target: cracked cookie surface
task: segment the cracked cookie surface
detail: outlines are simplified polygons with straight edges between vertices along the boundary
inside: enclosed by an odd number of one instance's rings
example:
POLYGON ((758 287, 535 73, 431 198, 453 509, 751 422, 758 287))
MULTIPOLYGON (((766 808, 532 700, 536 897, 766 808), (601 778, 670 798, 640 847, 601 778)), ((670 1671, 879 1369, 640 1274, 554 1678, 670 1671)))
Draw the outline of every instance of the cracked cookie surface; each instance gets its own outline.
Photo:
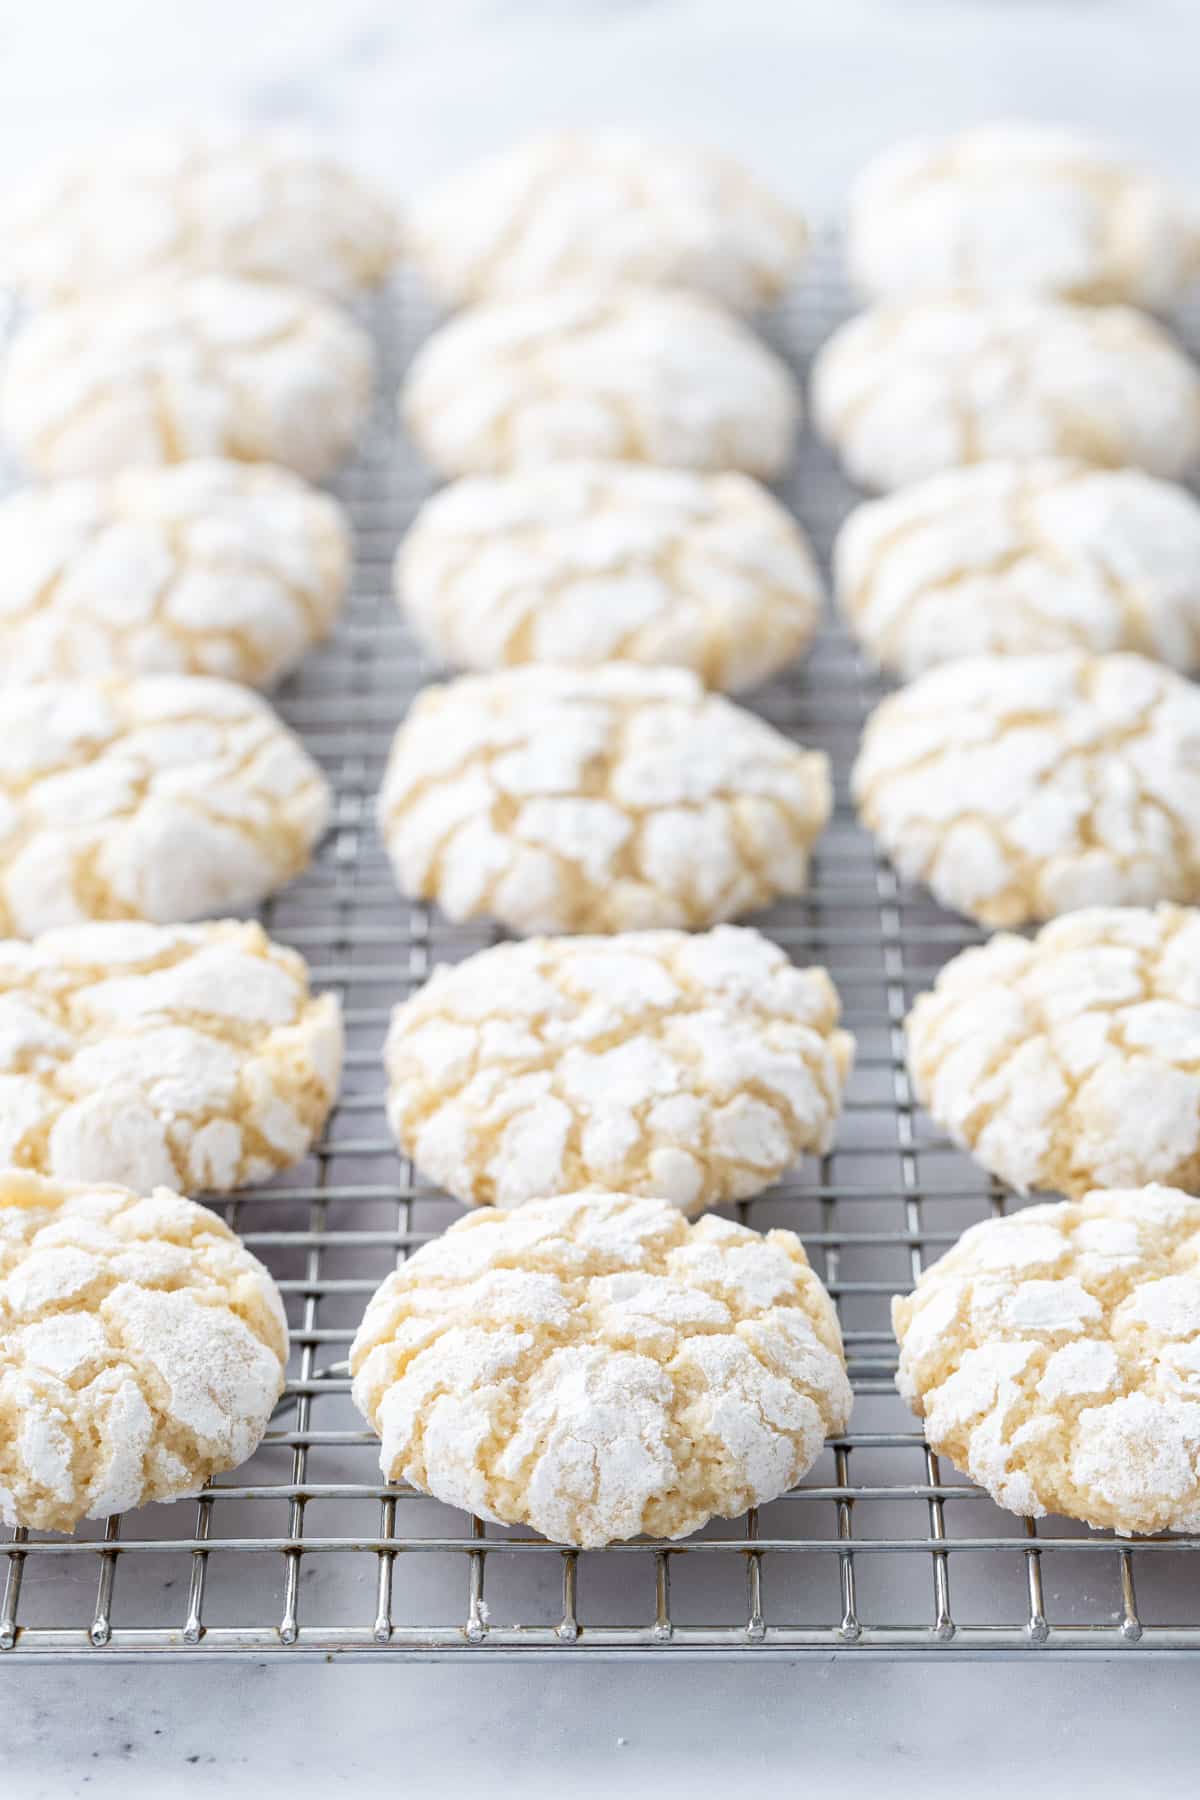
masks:
POLYGON ((1012 1186, 1079 1195, 1089 1189, 1135 1186, 1155 1181, 1193 1192, 1200 1183, 1200 912, 1166 905, 1156 908, 1087 909, 1056 920, 1031 940, 1003 934, 961 953, 943 968, 932 990, 918 997, 907 1021, 908 1058, 917 1098, 955 1139, 1012 1186))
POLYGON ((397 556, 395 579, 398 598, 422 640, 446 664, 480 670, 531 663, 583 666, 619 661, 692 668, 712 688, 736 690, 755 685, 799 656, 817 628, 822 598, 820 577, 804 534, 773 497, 748 478, 733 473, 711 476, 616 463, 583 463, 461 480, 434 496, 419 513, 397 556))
POLYGON ((824 969, 794 967, 781 949, 753 930, 724 926, 702 935, 668 932, 538 940, 502 945, 436 971, 428 983, 395 1010, 384 1054, 389 1080, 388 1116, 401 1148, 425 1174, 464 1202, 512 1208, 532 1199, 594 1186, 667 1198, 689 1213, 760 1192, 807 1152, 829 1151, 853 1054, 853 1039, 838 1027, 841 1005, 824 969))
POLYGON ((67 301, 167 273, 214 273, 285 282, 344 299, 385 278, 395 256, 398 227, 392 208, 353 172, 298 132, 257 128, 236 130, 143 131, 59 156, 11 195, 4 210, 4 266, 24 296, 38 303, 67 301))
POLYGON ((1092 303, 1125 302, 1155 310, 1169 308, 1200 269, 1200 220, 1166 184, 1105 147, 1073 132, 1025 124, 995 124, 975 128, 943 139, 921 138, 898 143, 867 165, 852 189, 847 252, 852 280, 859 291, 875 299, 938 291, 983 296, 1017 292, 1092 303))
POLYGON ((763 1236, 711 1214, 693 1224, 664 1200, 591 1192, 538 1201, 513 1212, 475 1210, 409 1258, 373 1296, 350 1351, 355 1402, 382 1440, 381 1467, 387 1481, 405 1480, 434 1497, 500 1523, 527 1524, 552 1539, 589 1548, 637 1535, 682 1538, 715 1516, 732 1517, 787 1490, 813 1465, 827 1435, 844 1430, 852 1407, 836 1314, 797 1237, 777 1229, 763 1236))
POLYGON ((628 131, 546 131, 456 173, 407 210, 405 225, 406 249, 441 300, 451 304, 544 292, 566 281, 633 282, 698 291, 736 311, 749 311, 778 297, 801 259, 807 236, 802 220, 731 159, 712 151, 628 131))
POLYGON ((833 556, 839 605, 858 638, 879 665, 907 680, 942 662, 983 653, 1018 654, 1070 649, 1135 651, 1187 671, 1200 664, 1200 502, 1186 490, 1132 469, 1108 471, 1055 460, 1025 463, 1005 461, 952 470, 855 509, 840 532, 833 556))
POLYGON ((850 785, 863 822, 877 837, 905 881, 926 883, 941 903, 991 926, 1014 926, 1091 906, 1192 900, 1200 896, 1200 690, 1173 671, 1136 655, 1057 655, 972 657, 934 669, 882 702, 868 721, 850 785))
POLYGON ((893 1300, 893 1323, 901 1347, 896 1385, 921 1419, 929 1445, 985 1488, 1002 1507, 1031 1517, 1056 1512, 1126 1534, 1198 1529, 1200 1517, 1200 1203, 1173 1189, 1152 1185, 1139 1189, 1089 1193, 1080 1201, 1038 1206, 972 1226, 949 1252, 922 1275, 913 1294, 893 1300))
POLYGON ((347 453, 364 418, 371 385, 373 354, 367 335, 342 311, 297 288, 220 276, 192 276, 147 281, 115 294, 66 303, 33 318, 14 335, 0 387, 0 418, 6 435, 25 464, 40 478, 111 474, 126 468, 217 456, 278 463, 316 481, 347 453))
POLYGON ((254 904, 301 872, 328 820, 332 795, 321 771, 267 703, 245 688, 207 677, 146 676, 129 679, 32 683, 4 693, 5 732, 0 735, 0 936, 26 936, 91 919, 138 919, 164 924, 254 904))
POLYGON ((429 462, 447 475, 487 474, 578 459, 612 459, 716 472, 740 470, 767 478, 779 472, 790 454, 800 410, 796 386, 785 364, 736 319, 698 297, 669 289, 573 285, 525 299, 481 303, 435 331, 413 359, 401 397, 402 418, 429 462))
POLYGON ((272 1277, 213 1213, 163 1188, 144 1198, 124 1188, 57 1182, 12 1169, 0 1171, 0 1517, 9 1525, 70 1532, 79 1521, 189 1494, 255 1452, 283 1386, 288 1337, 282 1301, 272 1277))
POLYGON ((331 628, 348 582, 350 551, 348 522, 339 504, 283 469, 212 459, 22 489, 0 502, 0 687, 36 680, 159 672, 215 675, 263 687, 273 685, 331 628))
POLYGON ((993 459, 1062 456, 1099 467, 1138 466, 1165 478, 1180 476, 1200 455, 1200 374, 1161 325, 1128 307, 1095 308, 1024 298, 977 301, 935 297, 920 301, 877 305, 841 326, 819 351, 813 366, 811 397, 814 422, 821 436, 836 449, 852 479, 870 489, 894 489, 947 469, 993 459))
POLYGON ((143 1193, 161 1184, 188 1191, 227 1191, 258 1182, 299 1161, 319 1134, 337 1093, 342 1053, 340 1011, 334 995, 310 998, 307 967, 296 953, 271 942, 256 923, 224 923, 167 927, 121 922, 70 926, 27 942, 0 939, 0 1163, 67 1180, 116 1182, 143 1193))
POLYGON ((592 670, 524 668, 423 689, 397 734, 379 801, 379 823, 402 893, 437 902, 452 919, 491 916, 521 934, 711 925, 805 889, 810 848, 828 820, 832 800, 825 754, 801 750, 767 724, 704 688, 689 672, 609 663, 592 670))

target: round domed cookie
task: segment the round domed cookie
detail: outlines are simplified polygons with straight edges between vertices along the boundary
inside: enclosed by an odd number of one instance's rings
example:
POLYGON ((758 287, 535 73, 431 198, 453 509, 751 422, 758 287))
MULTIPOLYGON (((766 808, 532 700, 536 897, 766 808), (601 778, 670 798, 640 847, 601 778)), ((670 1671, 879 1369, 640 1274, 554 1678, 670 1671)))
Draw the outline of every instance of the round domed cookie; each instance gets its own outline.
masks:
POLYGON ((320 1133, 337 1093, 342 1053, 341 1013, 334 995, 310 998, 307 967, 296 953, 271 942, 255 922, 166 927, 124 921, 73 925, 30 941, 0 940, 0 1162, 63 1179, 118 1182, 142 1193, 162 1184, 189 1190, 227 1191, 259 1182, 300 1160, 320 1133))
POLYGON ((913 1294, 893 1300, 893 1323, 900 1346, 897 1386, 924 1424, 928 1444, 985 1488, 1001 1506, 1030 1517, 1056 1512, 1129 1535, 1200 1528, 1200 1203, 1169 1187, 1088 1193, 1081 1201, 1042 1205, 978 1224, 921 1277, 913 1294))
POLYGON ((715 1516, 734 1517, 787 1491, 817 1459, 826 1437, 846 1428, 852 1403, 834 1308, 793 1233, 776 1229, 763 1236, 711 1214, 692 1225, 667 1201, 587 1191, 532 1203, 515 1211, 475 1210, 408 1258, 372 1297, 350 1353, 355 1403, 382 1439, 381 1471, 445 1502, 502 1523, 529 1525, 551 1539, 588 1548, 639 1535, 682 1538, 715 1516))
POLYGON ((1194 1192, 1200 1184, 1200 912, 1164 904, 1156 909, 1090 908, 1053 921, 1031 941, 1005 934, 961 953, 943 968, 932 990, 919 996, 907 1020, 908 1061, 917 1097, 941 1126, 989 1170, 1022 1191, 1032 1188, 1067 1194, 1160 1181, 1194 1192))
POLYGON ((519 933, 604 932, 661 926, 702 928, 805 889, 810 848, 828 820, 832 798, 825 754, 802 750, 753 715, 710 693, 687 671, 608 664, 592 670, 522 668, 424 689, 397 734, 380 796, 379 823, 402 893, 438 903, 451 918, 492 917, 519 933))
POLYGON ((1200 373, 1159 324, 1128 307, 1093 308, 1022 298, 976 302, 945 297, 873 307, 838 329, 819 352, 813 366, 811 397, 815 426, 839 454, 851 478, 867 488, 896 488, 947 469, 996 458, 1067 457, 1100 467, 1139 466, 1168 479, 1184 473, 1200 454, 1200 373))
POLYGON ((796 386, 786 366, 740 322, 699 297, 668 289, 570 286, 528 298, 487 303, 465 311, 435 332, 415 356, 401 396, 402 416, 418 447, 445 475, 486 474, 580 458, 614 459, 720 472, 734 468, 769 478, 780 470, 790 454, 800 410, 796 386))
POLYGON ((1099 470, 1062 460, 1004 461, 944 472, 854 510, 835 544, 834 565, 839 605, 860 641, 880 666, 908 680, 939 663, 982 653, 1016 654, 1071 649, 1134 651, 1186 670, 1200 666, 1200 502, 1184 489, 1135 470, 1099 470))
POLYGON ((197 276, 155 281, 50 309, 22 327, 11 342, 0 388, 0 416, 5 434, 25 464, 40 478, 102 475, 133 467, 215 456, 280 463, 316 481, 348 452, 365 414, 374 362, 369 338, 346 314, 299 289, 220 276, 197 276))
POLYGON ((601 1185, 668 1199, 689 1213, 759 1193, 807 1152, 828 1152, 853 1058, 853 1038, 839 1028, 839 996, 823 968, 795 968, 781 949, 753 930, 722 926, 706 934, 651 932, 506 943, 436 971, 418 993, 395 1009, 384 1051, 389 1083, 388 1116, 401 1149, 432 1179, 464 1202, 510 1208, 540 1197, 601 1185))
POLYGON ((41 679, 162 672, 217 675, 258 686, 271 686, 298 663, 307 649, 330 630, 346 589, 350 558, 349 525, 339 504, 283 469, 212 459, 25 488, 0 501, 0 688, 41 679))
POLYGON ((92 919, 137 919, 166 924, 255 904, 302 872, 329 816, 332 795, 320 770, 267 704, 244 687, 205 677, 144 676, 130 679, 35 683, 5 691, 0 749, 0 936, 27 936, 92 919))
POLYGON ((539 294, 568 281, 631 282, 695 290, 737 311, 749 311, 778 297, 800 260, 808 236, 800 216, 769 193, 737 162, 717 152, 629 131, 547 131, 477 162, 437 185, 406 213, 406 250, 440 298, 453 306, 483 299, 539 294))
POLYGON ((1200 222, 1167 185, 1103 146, 1073 132, 1016 122, 987 125, 942 138, 921 137, 897 144, 867 165, 852 189, 847 249, 852 281, 870 298, 903 298, 940 289, 980 297, 1019 293, 1086 302, 1125 302, 1154 309, 1169 307, 1200 269, 1200 222))
POLYGON ((0 1517, 10 1526, 70 1532, 79 1521, 188 1495, 253 1455, 283 1389, 288 1329, 278 1288, 266 1270, 216 1215, 162 1187, 146 1198, 123 1188, 51 1181, 18 1169, 0 1169, 0 1517))
POLYGON ((396 593, 422 642, 445 663, 482 670, 525 663, 588 665, 614 660, 691 667, 710 687, 735 690, 755 685, 799 656, 816 629, 822 601, 821 579, 803 533, 777 501, 753 481, 736 473, 712 476, 619 463, 578 463, 463 479, 428 501, 403 543, 396 565, 396 593))
POLYGON ((851 786, 863 823, 875 833, 904 881, 925 882, 941 903, 991 926, 1013 926, 1095 905, 1140 904, 1200 897, 1200 689, 1165 667, 1130 654, 972 657, 934 669, 882 702, 868 721, 851 786))
POLYGON ((399 228, 392 208, 351 170, 300 133, 280 129, 143 130, 61 155, 10 193, 3 214, 3 269, 25 297, 40 303, 86 298, 148 276, 213 273, 287 282, 343 299, 385 278, 395 256, 399 228))

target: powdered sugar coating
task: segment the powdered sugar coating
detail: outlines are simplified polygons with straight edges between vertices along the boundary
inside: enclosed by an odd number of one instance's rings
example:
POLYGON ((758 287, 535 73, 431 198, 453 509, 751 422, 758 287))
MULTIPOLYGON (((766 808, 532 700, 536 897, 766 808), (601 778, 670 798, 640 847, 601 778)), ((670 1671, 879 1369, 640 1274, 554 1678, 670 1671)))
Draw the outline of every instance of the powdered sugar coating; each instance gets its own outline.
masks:
POLYGON ((316 481, 348 451, 366 412, 373 364, 370 341, 349 316, 299 289, 214 275, 147 281, 119 292, 65 304, 36 317, 17 332, 7 358, 0 397, 2 428, 29 469, 42 478, 113 474, 123 468, 216 456, 280 463, 316 481))
POLYGON ((215 1214, 161 1187, 145 1198, 120 1187, 55 1182, 15 1169, 0 1172, 0 1516, 7 1525, 69 1532, 83 1517, 98 1517, 190 1493, 254 1453, 282 1389, 287 1353, 286 1321, 278 1290, 268 1273, 215 1214))
POLYGON ((1088 1193, 1081 1201, 1039 1206, 976 1225, 921 1277, 914 1294, 893 1300, 893 1322, 900 1345, 897 1386, 924 1423, 928 1443, 986 1488, 1000 1505, 1033 1517, 1054 1511, 1127 1534, 1200 1528, 1200 1203, 1174 1189, 1153 1185, 1138 1189, 1088 1193))
POLYGON ((595 1186, 667 1198, 688 1213, 760 1192, 805 1153, 829 1151, 853 1054, 853 1039, 838 1027, 840 1000, 823 968, 796 969, 782 950, 755 931, 723 925, 702 936, 666 931, 507 943, 442 968, 410 999, 395 1009, 386 1046, 390 1121, 401 1148, 433 1180, 465 1202, 511 1208, 533 1199, 595 1186))
POLYGON ((799 398, 787 367, 741 323, 698 297, 668 289, 571 285, 529 298, 485 303, 464 312, 430 336, 409 369, 401 400, 404 422, 428 460, 446 475, 492 473, 577 459, 614 459, 717 472, 736 469, 770 478, 786 462, 799 418, 799 398))
POLYGON ((295 952, 272 943, 256 923, 165 927, 123 922, 97 923, 48 932, 31 943, 0 939, 0 1164, 30 1169, 59 1179, 116 1182, 144 1193, 161 1184, 189 1190, 226 1191, 264 1180, 301 1159, 319 1134, 337 1093, 342 1053, 341 1013, 335 996, 310 997, 306 964, 295 952))
POLYGON ((918 1097, 936 1119, 989 1169, 1023 1191, 1031 1187, 1072 1194, 1157 1181, 1193 1192, 1200 1186, 1200 912, 1165 905, 1155 909, 1089 909, 1048 924, 1033 941, 1002 935, 958 955, 941 971, 933 990, 918 997, 907 1022, 909 1063, 918 1097))
POLYGON ((834 559, 839 604, 860 640, 882 666, 908 680, 936 664, 979 653, 1033 653, 1064 649, 1133 650, 1188 671, 1200 664, 1200 503, 1188 491, 1135 470, 1104 471, 1054 459, 1027 463, 1005 461, 945 472, 854 510, 838 535, 834 559))
POLYGON ((300 133, 279 129, 210 129, 144 130, 59 156, 10 196, 3 221, 4 263, 8 276, 27 297, 38 302, 59 302, 91 296, 134 280, 169 273, 213 273, 287 282, 341 299, 384 279, 395 255, 398 232, 394 212, 357 175, 300 133))
POLYGON ((678 1209, 661 1200, 591 1191, 538 1201, 511 1213, 488 1208, 468 1214, 391 1274, 370 1303, 351 1350, 355 1402, 382 1439, 381 1467, 388 1481, 404 1480, 444 1501, 499 1522, 526 1524, 556 1540, 589 1548, 644 1533, 678 1539, 715 1516, 734 1516, 787 1490, 812 1466, 827 1434, 844 1430, 852 1408, 836 1315, 796 1236, 783 1230, 761 1235, 711 1214, 690 1226, 678 1209))
POLYGON ((142 919, 165 924, 254 904, 301 872, 330 815, 331 792, 317 765, 264 701, 235 684, 203 677, 146 676, 125 680, 33 683, 6 691, 0 747, 0 936, 27 936, 90 919, 142 919))
POLYGON ((1168 479, 1184 473, 1200 454, 1200 374, 1159 324, 1128 307, 1092 308, 1026 298, 975 301, 936 297, 910 303, 882 304, 857 316, 833 334, 814 360, 811 395, 815 427, 838 452, 852 478, 867 488, 897 488, 947 469, 996 458, 1068 457, 1099 467, 1139 466, 1168 479))
POLYGON ((212 674, 264 687, 277 682, 332 625, 349 579, 349 526, 340 504, 281 469, 203 458, 171 467, 128 470, 108 479, 84 478, 20 490, 0 502, 0 687, 36 680, 156 672, 212 674))
POLYGON ((752 686, 792 661, 811 640, 821 608, 821 581, 804 534, 781 506, 752 480, 734 473, 711 476, 618 463, 579 463, 462 480, 437 494, 423 508, 404 542, 396 564, 396 591, 422 641, 445 662, 478 670, 534 662, 584 666, 613 660, 691 667, 710 687, 734 690, 752 686))
POLYGON ((802 220, 736 162, 716 152, 628 131, 547 131, 479 161, 442 182, 407 212, 405 233, 408 252, 441 298, 449 304, 540 293, 570 281, 629 282, 694 290, 737 311, 750 311, 778 296, 798 264, 808 236, 802 220))
POLYGON ((1022 293, 1087 302, 1125 302, 1154 309, 1168 308, 1200 269, 1200 220, 1165 184, 1107 148, 1073 132, 1022 123, 989 124, 940 139, 922 137, 899 143, 872 161, 857 179, 851 197, 847 255, 854 284, 870 298, 897 298, 941 290, 977 296, 1022 293))
POLYGON ((601 931, 670 926, 706 927, 805 888, 810 847, 827 821, 831 804, 827 757, 799 748, 752 715, 704 689, 689 672, 608 664, 589 671, 528 667, 424 689, 397 734, 380 797, 379 824, 403 893, 437 902, 452 919, 491 916, 520 934, 601 931))
POLYGON ((1084 908, 1200 897, 1200 772, 1195 748, 1200 732, 1200 690, 1172 671, 1138 656, 1063 654, 974 657, 936 668, 885 700, 869 719, 851 781, 862 821, 874 831, 904 880, 926 882, 940 902, 992 926, 1012 926, 1084 908))

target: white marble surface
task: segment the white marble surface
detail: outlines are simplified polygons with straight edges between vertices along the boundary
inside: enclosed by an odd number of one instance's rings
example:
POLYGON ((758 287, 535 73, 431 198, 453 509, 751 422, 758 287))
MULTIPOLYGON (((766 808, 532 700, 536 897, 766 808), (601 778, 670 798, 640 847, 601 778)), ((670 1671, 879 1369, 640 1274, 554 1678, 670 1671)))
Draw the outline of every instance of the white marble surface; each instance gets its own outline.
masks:
MULTIPOLYGON (((402 193, 466 155, 539 122, 622 120, 726 143, 817 210, 832 210, 861 159, 901 131, 1016 112, 1106 130, 1200 187, 1196 94, 1200 22, 1194 0, 537 0, 53 0, 0 4, 0 148, 13 171, 51 145, 130 119, 227 112, 306 122, 338 141, 402 193)), ((389 1666, 4 1668, 3 1786, 16 1799, 179 1794, 359 1793, 373 1777, 417 1796, 509 1777, 525 1792, 698 1794, 776 1788, 853 1795, 884 1782, 893 1797, 961 1784, 979 1797, 1015 1791, 1122 1794, 1139 1768, 1156 1800, 1197 1792, 1196 1673, 1182 1666, 1137 1664, 964 1665, 809 1661, 797 1665, 389 1666)))

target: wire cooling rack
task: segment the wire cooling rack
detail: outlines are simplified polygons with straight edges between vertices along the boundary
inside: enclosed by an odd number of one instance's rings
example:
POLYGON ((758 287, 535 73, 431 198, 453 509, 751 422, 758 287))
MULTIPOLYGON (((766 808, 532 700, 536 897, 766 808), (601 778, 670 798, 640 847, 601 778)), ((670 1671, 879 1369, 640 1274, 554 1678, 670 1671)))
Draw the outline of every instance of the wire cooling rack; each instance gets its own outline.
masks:
MULTIPOLYGON (((756 920, 801 962, 824 962, 836 981, 859 1051, 835 1152, 734 1212, 745 1224, 796 1229, 838 1303, 857 1400, 851 1431, 828 1447, 801 1486, 778 1501, 677 1544, 642 1542, 577 1554, 380 1483, 376 1445, 351 1404, 344 1357, 368 1296, 399 1258, 446 1227, 459 1208, 419 1181, 391 1145, 382 1103, 381 1047, 390 1009, 441 960, 456 960, 494 940, 487 930, 456 927, 397 896, 373 822, 373 804, 393 730, 416 690, 430 675, 391 601, 390 559, 431 479, 399 437, 393 394, 429 319, 415 296, 401 287, 373 309, 380 354, 379 399, 361 454, 338 485, 354 517, 358 554, 353 592, 341 628, 279 696, 281 709, 325 768, 337 792, 335 824, 312 871, 262 912, 267 929, 308 956, 318 986, 339 992, 347 1014, 345 1091, 320 1146, 283 1180, 214 1204, 281 1281, 293 1335, 287 1394, 256 1457, 197 1498, 83 1526, 73 1538, 17 1531, 0 1540, 0 1655, 105 1657, 638 1655, 1183 1653, 1200 1649, 1200 1538, 1120 1541, 1062 1520, 1020 1521, 938 1462, 894 1391, 889 1301, 972 1222, 1005 1209, 1006 1194, 939 1136, 911 1103, 900 1026, 911 999, 976 932, 899 883, 854 822, 845 787, 861 726, 881 689, 832 618, 806 663, 753 696, 754 707, 793 737, 830 751, 836 772, 837 812, 816 853, 810 893, 756 920)), ((803 284, 766 329, 798 371, 848 308, 834 240, 819 245, 803 284)), ((783 492, 824 558, 854 494, 807 435, 783 492)))

